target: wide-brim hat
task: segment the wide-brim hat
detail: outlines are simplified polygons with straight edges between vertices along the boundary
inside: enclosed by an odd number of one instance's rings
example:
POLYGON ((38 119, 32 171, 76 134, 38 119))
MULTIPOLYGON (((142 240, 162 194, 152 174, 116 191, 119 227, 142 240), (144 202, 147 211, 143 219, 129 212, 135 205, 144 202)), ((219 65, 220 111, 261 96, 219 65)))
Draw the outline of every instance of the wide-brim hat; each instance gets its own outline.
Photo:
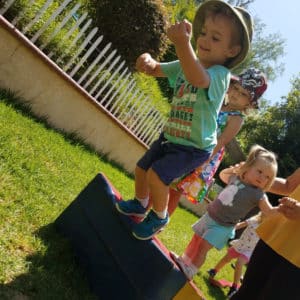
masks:
POLYGON ((235 7, 223 1, 219 0, 208 0, 201 3, 195 15, 193 23, 193 36, 195 43, 201 32, 202 28, 204 24, 206 11, 214 8, 216 9, 221 6, 227 7, 237 18, 242 26, 243 32, 242 44, 242 48, 240 52, 237 56, 232 58, 227 61, 224 65, 230 69, 234 68, 242 62, 243 62, 249 52, 250 46, 252 40, 253 32, 253 23, 251 15, 242 7, 235 7))

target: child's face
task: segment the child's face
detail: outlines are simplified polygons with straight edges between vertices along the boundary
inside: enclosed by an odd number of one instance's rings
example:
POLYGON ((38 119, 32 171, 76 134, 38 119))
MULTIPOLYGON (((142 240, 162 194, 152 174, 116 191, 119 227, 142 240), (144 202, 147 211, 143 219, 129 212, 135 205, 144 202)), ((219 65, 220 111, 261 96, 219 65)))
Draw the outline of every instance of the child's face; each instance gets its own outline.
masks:
POLYGON ((235 82, 230 84, 227 94, 228 96, 228 105, 229 103, 231 109, 241 110, 242 111, 251 106, 251 96, 248 90, 242 87, 238 82, 235 82))
POLYGON ((246 183, 259 188, 264 189, 273 177, 274 173, 274 170, 272 165, 267 161, 261 159, 259 160, 258 160, 244 173, 243 180, 246 183))
POLYGON ((220 15, 210 16, 206 17, 202 30, 197 40, 197 51, 199 59, 203 66, 207 68, 211 66, 216 64, 223 65, 229 58, 237 56, 241 50, 241 46, 237 45, 232 45, 233 38, 233 34, 236 33, 232 20, 226 16, 220 15))

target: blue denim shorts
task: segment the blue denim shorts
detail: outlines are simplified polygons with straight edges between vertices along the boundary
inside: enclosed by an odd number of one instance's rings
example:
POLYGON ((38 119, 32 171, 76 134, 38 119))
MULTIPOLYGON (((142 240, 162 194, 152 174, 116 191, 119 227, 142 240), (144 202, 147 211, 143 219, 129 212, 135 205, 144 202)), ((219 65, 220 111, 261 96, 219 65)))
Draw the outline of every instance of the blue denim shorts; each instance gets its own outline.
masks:
POLYGON ((137 163, 139 167, 146 171, 152 167, 153 170, 166 185, 169 185, 173 180, 182 176, 189 173, 204 163, 209 157, 211 152, 193 147, 181 145, 176 144, 168 142, 168 140, 164 138, 163 133, 162 133, 159 138, 152 144, 150 148, 144 155, 137 163))
POLYGON ((232 239, 235 235, 235 227, 233 226, 223 226, 215 221, 206 213, 194 224, 192 226, 193 231, 200 237, 205 240, 214 247, 219 250, 223 248, 227 243, 229 239, 232 239))

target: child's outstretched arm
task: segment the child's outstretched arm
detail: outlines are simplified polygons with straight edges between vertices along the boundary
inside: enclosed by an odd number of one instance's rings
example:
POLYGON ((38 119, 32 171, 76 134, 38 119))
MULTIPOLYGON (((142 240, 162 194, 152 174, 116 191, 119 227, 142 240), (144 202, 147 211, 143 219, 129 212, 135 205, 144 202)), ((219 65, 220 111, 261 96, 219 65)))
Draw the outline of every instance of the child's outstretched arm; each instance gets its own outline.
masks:
POLYGON ((267 195, 263 195, 265 196, 260 200, 258 205, 260 210, 266 215, 264 216, 270 216, 270 215, 278 213, 278 206, 272 206, 268 199, 267 195))
POLYGON ((221 148, 225 146, 237 135, 241 128, 243 123, 243 118, 240 116, 229 116, 228 121, 224 129, 220 135, 217 139, 217 144, 215 147, 211 156, 214 156, 221 148))
POLYGON ((235 225, 235 230, 238 230, 248 226, 248 224, 247 220, 239 222, 235 225))
POLYGON ((136 70, 145 74, 156 77, 165 77, 165 76, 161 69, 160 65, 161 64, 154 59, 153 59, 149 53, 143 53, 137 58, 136 63, 136 70))
POLYGON ((210 78, 206 70, 201 64, 198 59, 190 42, 192 34, 192 24, 186 20, 184 20, 173 25, 168 28, 167 33, 168 37, 173 43, 175 47, 176 53, 179 60, 185 76, 188 82, 195 87, 207 88, 210 82, 210 78))

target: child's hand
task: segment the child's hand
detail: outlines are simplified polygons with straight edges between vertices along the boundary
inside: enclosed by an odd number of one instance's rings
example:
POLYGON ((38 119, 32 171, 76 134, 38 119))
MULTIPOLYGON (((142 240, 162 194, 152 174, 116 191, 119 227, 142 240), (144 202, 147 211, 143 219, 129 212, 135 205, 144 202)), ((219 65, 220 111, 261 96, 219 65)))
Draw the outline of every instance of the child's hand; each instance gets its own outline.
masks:
POLYGON ((167 35, 170 40, 175 44, 186 43, 190 41, 192 34, 192 24, 186 20, 184 20, 180 22, 176 22, 175 24, 170 26, 167 30, 167 35))
POLYGON ((299 202, 296 200, 288 197, 284 197, 279 200, 280 203, 278 208, 278 212, 282 213, 286 218, 293 220, 300 220, 300 202, 299 202))
POLYGON ((136 63, 136 67, 137 71, 144 73, 148 75, 153 75, 157 65, 157 62, 153 59, 149 53, 144 53, 138 57, 136 63))

